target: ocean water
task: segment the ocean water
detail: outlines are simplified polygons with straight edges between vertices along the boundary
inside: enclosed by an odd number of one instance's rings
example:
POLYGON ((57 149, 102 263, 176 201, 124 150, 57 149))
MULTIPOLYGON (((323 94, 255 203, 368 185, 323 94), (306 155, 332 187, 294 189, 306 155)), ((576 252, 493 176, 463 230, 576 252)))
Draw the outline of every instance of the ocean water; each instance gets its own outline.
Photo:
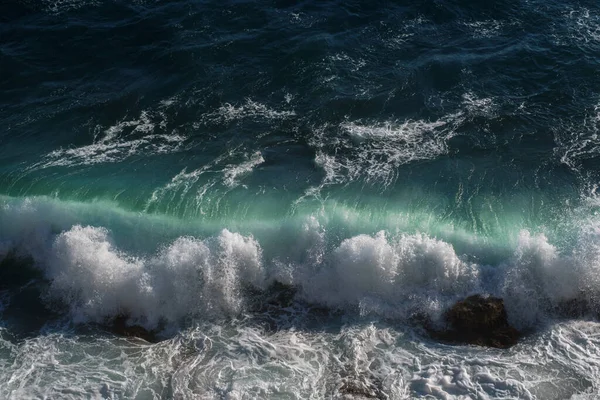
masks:
POLYGON ((0 2, 0 399, 597 399, 600 393, 600 229, 600 2, 551 0, 494 1, 438 0, 383 2, 354 1, 46 0, 7 0, 0 2), (518 345, 504 350, 435 342, 413 319, 421 314, 440 324, 446 307, 475 292, 504 298, 510 322, 526 334, 518 345), (158 332, 159 343, 115 336, 104 327, 123 315, 128 323, 158 332), (585 315, 565 315, 559 310, 564 303, 587 303, 585 315))

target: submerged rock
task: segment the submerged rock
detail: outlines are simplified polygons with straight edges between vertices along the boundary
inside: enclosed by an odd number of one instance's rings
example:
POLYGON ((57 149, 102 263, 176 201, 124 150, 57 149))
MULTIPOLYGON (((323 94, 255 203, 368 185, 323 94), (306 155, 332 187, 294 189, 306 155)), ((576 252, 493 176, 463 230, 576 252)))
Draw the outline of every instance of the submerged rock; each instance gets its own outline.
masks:
POLYGON ((473 295, 457 303, 445 312, 444 316, 449 328, 441 331, 429 328, 431 335, 436 338, 447 342, 471 344, 500 348, 507 348, 515 345, 522 334, 509 324, 503 300, 495 297, 484 297, 480 295, 473 295))
POLYGON ((127 323, 128 317, 124 315, 119 315, 112 320, 107 326, 109 331, 114 334, 119 336, 139 338, 151 343, 156 343, 160 341, 157 337, 157 332, 153 330, 149 330, 139 325, 130 325, 127 323))

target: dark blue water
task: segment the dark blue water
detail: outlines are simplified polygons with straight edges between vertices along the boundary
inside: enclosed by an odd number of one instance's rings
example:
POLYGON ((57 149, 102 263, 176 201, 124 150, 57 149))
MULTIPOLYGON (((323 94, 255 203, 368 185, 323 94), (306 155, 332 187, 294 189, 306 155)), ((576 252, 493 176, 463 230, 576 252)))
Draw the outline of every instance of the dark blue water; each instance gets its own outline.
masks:
POLYGON ((598 189, 600 167, 600 4, 590 1, 253 2, 52 0, 10 0, 0 3, 0 260, 0 398, 204 398, 208 399, 405 398, 594 398, 599 391, 597 323, 587 318, 565 321, 555 310, 566 302, 584 302, 594 315, 600 303, 600 229, 598 189), (512 350, 499 351, 435 344, 409 322, 416 312, 438 321, 447 305, 473 292, 504 297, 511 323, 531 334, 512 350), (118 317, 156 331, 165 340, 155 345, 116 337, 102 328, 118 317), (285 284, 286 301, 276 307, 268 299, 285 284))

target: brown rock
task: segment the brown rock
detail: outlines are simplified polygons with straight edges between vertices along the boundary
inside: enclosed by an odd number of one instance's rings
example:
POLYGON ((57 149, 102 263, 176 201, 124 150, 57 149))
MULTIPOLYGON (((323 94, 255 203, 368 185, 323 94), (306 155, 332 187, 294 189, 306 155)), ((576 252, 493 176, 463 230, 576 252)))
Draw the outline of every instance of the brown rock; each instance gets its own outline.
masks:
POLYGON ((429 328, 431 335, 441 340, 453 343, 462 343, 501 348, 507 348, 516 344, 521 335, 515 328, 509 325, 503 299, 492 297, 484 297, 480 295, 474 295, 458 302, 445 312, 445 319, 448 325, 448 329, 440 331, 429 328))

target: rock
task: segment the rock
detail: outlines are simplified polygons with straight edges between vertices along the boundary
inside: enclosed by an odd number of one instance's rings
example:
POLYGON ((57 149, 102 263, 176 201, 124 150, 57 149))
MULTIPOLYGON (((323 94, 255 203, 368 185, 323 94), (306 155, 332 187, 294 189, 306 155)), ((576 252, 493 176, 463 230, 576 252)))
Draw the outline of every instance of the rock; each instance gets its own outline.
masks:
POLYGON ((297 293, 297 289, 290 285, 288 285, 275 281, 269 288, 267 296, 266 303, 269 306, 279 308, 286 308, 292 306, 295 300, 295 297, 297 293))
POLYGON ((429 328, 431 335, 441 340, 453 343, 462 343, 501 348, 507 348, 516 344, 521 335, 515 328, 509 325, 503 299, 492 297, 484 297, 480 295, 473 295, 457 303, 445 312, 445 318, 449 329, 439 331, 429 328))
POLYGON ((157 339, 157 332, 153 330, 149 330, 141 326, 137 325, 130 325, 127 323, 128 317, 124 315, 119 315, 112 320, 108 325, 108 330, 112 333, 119 336, 139 338, 151 343, 156 343, 160 340, 157 339))
POLYGON ((583 295, 580 297, 561 301, 556 304, 553 311, 560 317, 569 319, 574 318, 594 317, 593 308, 583 295))

